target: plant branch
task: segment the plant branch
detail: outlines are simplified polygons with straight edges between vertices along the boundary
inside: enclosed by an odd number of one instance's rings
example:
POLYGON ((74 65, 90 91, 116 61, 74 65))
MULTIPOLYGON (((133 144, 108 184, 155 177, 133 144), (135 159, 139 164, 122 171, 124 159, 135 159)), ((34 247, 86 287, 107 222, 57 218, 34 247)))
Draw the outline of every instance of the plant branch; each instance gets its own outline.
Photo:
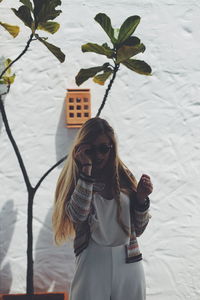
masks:
POLYGON ((32 188, 28 190, 28 195, 27 218, 27 264, 26 283, 26 293, 29 294, 34 294, 34 279, 33 272, 34 274, 33 268, 34 264, 33 257, 33 221, 32 223, 33 215, 33 203, 35 192, 33 188, 32 188))
POLYGON ((0 95, 1 96, 3 96, 8 94, 10 90, 10 86, 12 85, 8 84, 7 89, 8 90, 0 95))
POLYGON ((14 149, 14 151, 16 155, 21 169, 28 192, 31 187, 31 186, 23 160, 20 153, 17 145, 15 141, 11 132, 10 128, 6 114, 3 101, 1 95, 0 96, 0 109, 2 116, 2 117, 5 127, 8 137, 14 149))
POLYGON ((51 171, 64 161, 67 157, 67 155, 61 159, 48 170, 44 173, 44 174, 40 179, 34 188, 35 193, 36 192, 42 182, 47 176, 51 171))
POLYGON ((119 68, 119 64, 114 63, 116 64, 115 65, 112 77, 106 90, 102 103, 96 115, 96 117, 99 117, 102 110, 104 106, 107 99, 108 94, 112 86, 116 76, 116 74, 119 68))
POLYGON ((19 56, 15 59, 4 69, 0 75, 0 80, 2 77, 10 67, 24 55, 28 49, 32 40, 34 35, 33 34, 32 32, 31 34, 28 41, 27 42, 26 46, 19 56))

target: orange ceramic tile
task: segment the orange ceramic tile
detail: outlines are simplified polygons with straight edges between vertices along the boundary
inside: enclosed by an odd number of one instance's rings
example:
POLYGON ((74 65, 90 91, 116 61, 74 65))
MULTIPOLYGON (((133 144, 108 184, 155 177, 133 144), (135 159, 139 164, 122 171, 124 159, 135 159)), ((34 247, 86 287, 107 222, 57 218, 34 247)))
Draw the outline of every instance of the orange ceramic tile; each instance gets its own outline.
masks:
POLYGON ((91 118, 91 100, 90 89, 67 89, 66 102, 66 127, 71 128, 80 128, 87 120, 91 118))

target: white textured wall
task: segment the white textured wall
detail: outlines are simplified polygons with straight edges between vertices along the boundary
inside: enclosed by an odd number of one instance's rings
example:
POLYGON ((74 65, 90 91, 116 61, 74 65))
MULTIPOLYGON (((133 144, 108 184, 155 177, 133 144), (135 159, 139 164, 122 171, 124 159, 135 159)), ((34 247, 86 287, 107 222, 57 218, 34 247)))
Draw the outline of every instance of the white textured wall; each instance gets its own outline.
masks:
MULTIPOLYGON (((199 216, 200 206, 200 162, 199 158, 200 142, 200 104, 199 100, 200 56, 200 2, 196 0, 167 0, 157 1, 133 0, 109 1, 105 0, 71 1, 63 1, 62 8, 63 12, 58 19, 61 25, 59 32, 48 39, 60 47, 66 55, 66 63, 60 64, 41 43, 34 42, 26 55, 15 65, 16 81, 5 101, 7 112, 12 130, 23 156, 33 186, 45 171, 66 153, 76 130, 67 130, 64 126, 64 106, 65 88, 76 88, 74 78, 81 67, 90 67, 101 64, 105 59, 94 54, 81 54, 80 46, 88 41, 102 43, 108 40, 106 35, 93 18, 98 12, 104 12, 110 16, 114 26, 118 27, 128 16, 138 14, 143 18, 135 34, 146 44, 147 51, 139 57, 145 60, 152 66, 154 76, 148 77, 137 75, 122 66, 101 117, 107 118, 114 127, 118 137, 121 156, 138 178, 144 172, 151 175, 155 188, 152 197, 151 215, 153 216, 145 233, 139 240, 141 250, 143 254, 147 285, 147 300, 200 300, 200 220, 199 216)), ((4 127, 0 119, 0 217, 1 227, 0 234, 1 250, 0 259, 1 277, 0 288, 1 292, 25 292, 26 250, 26 218, 27 192, 14 154, 5 132, 4 127)), ((61 167, 51 173, 43 183, 36 195, 34 205, 34 236, 35 286, 37 290, 68 290, 73 273, 74 265, 72 244, 66 244, 59 249, 52 244, 51 219, 51 211, 56 181, 61 167)), ((29 36, 29 31, 25 28, 15 40, 0 28, 0 54, 13 59, 21 52, 29 36)), ((91 80, 81 86, 92 90, 92 110, 94 116, 99 106, 106 88, 93 84, 91 80)), ((18 1, 6 0, 1 3, 1 21, 22 25, 9 9, 16 6, 18 1)))

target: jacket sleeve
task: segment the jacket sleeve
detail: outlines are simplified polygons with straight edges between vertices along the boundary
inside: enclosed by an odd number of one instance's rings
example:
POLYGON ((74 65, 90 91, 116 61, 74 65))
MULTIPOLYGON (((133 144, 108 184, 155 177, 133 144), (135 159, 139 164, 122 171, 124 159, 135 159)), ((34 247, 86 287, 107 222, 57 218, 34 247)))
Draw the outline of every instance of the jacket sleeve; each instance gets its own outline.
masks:
POLYGON ((137 238, 138 237, 144 232, 144 231, 148 223, 151 216, 149 213, 150 201, 148 197, 143 205, 139 204, 136 199, 134 199, 132 207, 132 222, 133 222, 137 238))
POLYGON ((87 219, 90 212, 91 203, 92 201, 93 185, 94 179, 90 176, 84 175, 86 174, 81 173, 76 186, 72 194, 70 199, 67 203, 65 208, 66 212, 70 218, 74 223, 82 222, 86 220, 87 219))

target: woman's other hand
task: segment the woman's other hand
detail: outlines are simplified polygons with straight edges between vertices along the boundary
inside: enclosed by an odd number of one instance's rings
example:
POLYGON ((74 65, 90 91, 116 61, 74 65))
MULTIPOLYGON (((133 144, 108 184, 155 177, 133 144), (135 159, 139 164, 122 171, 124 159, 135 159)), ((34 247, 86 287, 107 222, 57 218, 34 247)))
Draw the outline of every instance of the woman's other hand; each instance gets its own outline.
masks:
POLYGON ((153 185, 151 181, 150 176, 143 174, 140 179, 137 186, 137 198, 138 202, 142 204, 144 203, 146 198, 152 193, 153 189, 153 185))

